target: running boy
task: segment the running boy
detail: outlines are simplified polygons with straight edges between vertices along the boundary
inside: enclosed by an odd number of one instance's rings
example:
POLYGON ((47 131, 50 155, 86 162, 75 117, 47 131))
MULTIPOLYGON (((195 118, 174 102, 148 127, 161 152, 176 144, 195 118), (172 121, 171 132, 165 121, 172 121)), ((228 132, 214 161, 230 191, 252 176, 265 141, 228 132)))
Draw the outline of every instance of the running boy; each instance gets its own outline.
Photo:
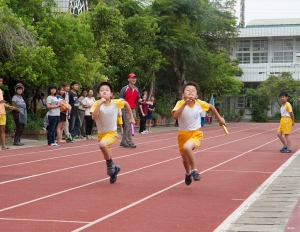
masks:
POLYGON ((279 127, 277 133, 277 135, 284 146, 280 151, 280 152, 285 153, 290 153, 292 152, 291 147, 290 132, 291 134, 292 127, 294 124, 294 115, 292 111, 292 107, 290 103, 288 101, 287 103, 288 95, 286 92, 281 92, 279 96, 280 100, 282 103, 280 110, 281 112, 281 118, 279 127))
POLYGON ((193 177, 194 181, 199 181, 201 177, 197 169, 194 155, 193 150, 199 146, 201 142, 203 135, 202 131, 199 130, 201 126, 200 121, 200 114, 202 111, 206 111, 210 110, 217 118, 221 126, 225 124, 225 120, 220 116, 215 107, 203 101, 197 99, 198 97, 199 88, 197 84, 193 82, 187 82, 183 87, 182 100, 179 100, 174 108, 171 113, 175 119, 178 119, 179 123, 178 142, 179 150, 183 160, 183 165, 186 171, 185 178, 185 184, 190 186, 193 177))
POLYGON ((110 183, 114 183, 117 179, 117 175, 121 169, 121 167, 116 165, 113 161, 111 152, 110 147, 117 139, 118 136, 117 131, 117 127, 116 123, 119 109, 124 108, 128 111, 130 117, 129 122, 131 123, 135 123, 131 109, 128 103, 123 99, 111 99, 113 94, 111 84, 107 82, 101 82, 97 88, 97 95, 100 100, 95 101, 90 111, 92 118, 96 123, 98 131, 98 135, 99 147, 103 154, 107 167, 107 173, 110 177, 110 183))

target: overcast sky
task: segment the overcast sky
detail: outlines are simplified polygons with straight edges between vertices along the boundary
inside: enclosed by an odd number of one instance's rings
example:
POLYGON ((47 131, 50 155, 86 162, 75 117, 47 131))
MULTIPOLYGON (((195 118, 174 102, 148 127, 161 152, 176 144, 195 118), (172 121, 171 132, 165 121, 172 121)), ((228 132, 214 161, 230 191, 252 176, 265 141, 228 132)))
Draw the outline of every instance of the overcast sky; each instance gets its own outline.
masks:
MULTIPOLYGON (((254 19, 268 19, 291 18, 300 18, 300 0, 245 0, 245 24, 247 25, 248 22, 254 19)), ((240 13, 240 0, 237 0, 236 11, 236 17, 238 17, 239 19, 240 13)))

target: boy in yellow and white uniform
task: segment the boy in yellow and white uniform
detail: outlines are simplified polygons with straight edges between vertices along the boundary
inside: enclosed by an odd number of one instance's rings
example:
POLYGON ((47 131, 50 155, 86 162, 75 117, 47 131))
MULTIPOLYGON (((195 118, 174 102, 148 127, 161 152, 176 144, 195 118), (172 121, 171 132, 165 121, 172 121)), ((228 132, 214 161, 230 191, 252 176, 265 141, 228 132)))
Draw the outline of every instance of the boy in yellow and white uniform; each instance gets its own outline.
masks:
POLYGON ((203 135, 202 131, 198 130, 201 128, 200 117, 200 112, 210 110, 217 118, 219 122, 220 126, 225 125, 225 120, 220 116, 215 107, 203 101, 197 99, 198 97, 199 88, 197 84, 193 82, 187 82, 183 87, 183 91, 182 96, 183 100, 178 101, 171 113, 176 120, 177 118, 179 123, 178 142, 179 150, 183 160, 183 164, 186 172, 185 177, 185 181, 186 185, 190 185, 193 177, 194 181, 199 181, 201 177, 197 169, 194 155, 193 150, 199 146, 201 142, 203 135))
POLYGON ((107 165, 107 173, 110 177, 110 183, 114 183, 117 179, 117 175, 121 169, 121 167, 114 164, 111 153, 110 146, 116 141, 118 136, 117 131, 117 127, 116 123, 119 110, 123 108, 127 109, 129 113, 130 119, 130 123, 135 123, 129 104, 123 99, 111 99, 113 93, 111 84, 107 82, 103 82, 98 85, 98 89, 97 94, 100 100, 95 101, 90 111, 92 118, 96 123, 98 131, 98 137, 99 147, 102 152, 107 165))
POLYGON ((280 152, 285 153, 290 153, 292 152, 291 147, 291 141, 290 136, 292 128, 294 124, 294 115, 292 111, 292 107, 290 103, 288 101, 287 103, 288 95, 286 92, 281 92, 279 96, 280 100, 282 103, 280 110, 281 114, 281 118, 279 127, 278 128, 277 135, 284 146, 280 151, 280 152))

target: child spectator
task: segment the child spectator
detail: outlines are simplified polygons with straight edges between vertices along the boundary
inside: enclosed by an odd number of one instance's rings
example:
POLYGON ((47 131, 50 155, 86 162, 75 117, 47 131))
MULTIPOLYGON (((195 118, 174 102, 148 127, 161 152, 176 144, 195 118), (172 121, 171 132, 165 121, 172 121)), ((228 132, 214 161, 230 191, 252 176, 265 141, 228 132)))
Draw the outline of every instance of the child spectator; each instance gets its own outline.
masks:
POLYGON ((193 82, 187 82, 183 87, 183 91, 182 96, 183 100, 178 101, 176 105, 172 111, 173 117, 179 121, 178 142, 179 150, 183 160, 183 164, 186 172, 185 177, 185 184, 190 186, 193 177, 194 181, 199 181, 201 177, 197 169, 194 155, 193 150, 199 146, 201 142, 203 135, 202 131, 198 130, 201 128, 200 119, 200 115, 201 111, 206 111, 210 110, 214 114, 215 114, 218 120, 220 125, 225 125, 225 120, 221 117, 213 106, 203 101, 197 99, 198 97, 199 88, 197 84, 193 82))
MULTIPOLYGON (((3 97, 3 93, 1 89, 0 90, 0 134, 1 140, 2 150, 5 150, 10 149, 10 148, 6 146, 6 137, 5 133, 6 117, 6 113, 5 108, 9 108, 11 110, 15 110, 15 107, 9 105, 5 103, 5 101, 3 97)), ((0 76, 0 86, 4 85, 3 84, 3 77, 0 76)))
POLYGON ((294 124, 294 115, 293 113, 291 104, 287 101, 288 99, 288 94, 285 92, 281 92, 279 96, 280 100, 282 103, 280 110, 281 114, 281 118, 279 127, 277 133, 277 135, 284 146, 280 151, 280 152, 285 153, 290 153, 292 152, 291 147, 291 141, 290 136, 292 128, 294 124))
POLYGON ((107 167, 107 173, 110 177, 110 183, 114 183, 117 179, 117 175, 121 169, 121 167, 116 165, 112 159, 112 156, 110 148, 112 144, 116 141, 118 136, 117 131, 117 127, 116 122, 119 109, 124 108, 128 111, 129 117, 129 123, 135 123, 131 109, 128 103, 123 99, 112 99, 112 87, 110 83, 106 82, 103 82, 98 85, 97 94, 100 100, 97 100, 93 105, 90 112, 93 120, 95 120, 97 127, 98 131, 98 135, 99 147, 103 154, 107 167))
POLYGON ((83 107, 85 110, 85 121, 86 127, 85 131, 86 135, 86 139, 93 139, 92 135, 92 131, 94 123, 94 122, 90 113, 91 108, 95 101, 95 99, 93 96, 93 89, 92 91, 91 89, 87 91, 87 97, 82 101, 83 105, 83 107))
POLYGON ((151 123, 153 119, 153 113, 155 110, 155 106, 154 99, 155 101, 153 94, 150 98, 150 101, 148 101, 148 112, 147 116, 148 126, 148 132, 151 132, 150 127, 151 129, 151 123))
POLYGON ((48 120, 49 121, 48 130, 47 134, 48 146, 60 146, 56 143, 55 142, 55 134, 60 118, 60 110, 61 102, 56 96, 57 88, 55 85, 51 84, 48 87, 48 96, 46 102, 46 106, 49 111, 48 120))
MULTIPOLYGON (((65 122, 66 124, 66 119, 67 115, 66 115, 69 110, 70 113, 71 109, 71 106, 66 102, 65 98, 65 94, 64 87, 62 86, 60 86, 58 90, 57 98, 60 99, 61 99, 60 113, 60 117, 58 125, 56 130, 57 138, 57 143, 59 143, 63 142, 62 137, 62 135, 65 122)), ((71 142, 71 140, 69 139, 67 139, 66 142, 71 142)))

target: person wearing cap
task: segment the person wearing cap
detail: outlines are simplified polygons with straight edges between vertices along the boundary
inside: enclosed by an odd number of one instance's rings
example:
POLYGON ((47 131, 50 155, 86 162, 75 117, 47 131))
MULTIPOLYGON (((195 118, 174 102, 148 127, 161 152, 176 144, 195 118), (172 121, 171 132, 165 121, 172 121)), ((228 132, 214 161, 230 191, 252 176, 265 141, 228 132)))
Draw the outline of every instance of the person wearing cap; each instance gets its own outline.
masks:
MULTIPOLYGON (((121 90, 119 96, 119 98, 121 98, 128 102, 129 105, 135 120, 136 117, 136 112, 135 110, 137 102, 141 102, 141 99, 140 94, 138 89, 135 85, 136 81, 136 76, 133 72, 128 75, 128 85, 124 86, 121 90)), ((126 109, 122 109, 122 115, 123 119, 124 131, 120 145, 120 148, 136 148, 136 145, 133 143, 132 138, 130 124, 129 119, 130 121, 130 116, 127 110, 126 109)))
MULTIPOLYGON (((6 102, 3 97, 3 93, 1 89, 0 90, 0 136, 1 140, 2 150, 6 150, 10 148, 6 147, 6 138, 5 134, 6 116, 6 112, 5 108, 10 108, 8 109, 13 110, 16 108, 12 106, 9 106, 6 102)), ((0 76, 0 87, 2 86, 3 82, 3 77, 0 76)))
POLYGON ((13 112, 13 117, 16 125, 16 129, 14 137, 14 141, 13 145, 18 146, 23 146, 24 144, 20 141, 24 128, 27 123, 27 116, 26 103, 23 98, 22 95, 25 89, 23 84, 21 83, 17 83, 14 88, 15 92, 15 94, 12 99, 12 104, 15 108, 13 112))

